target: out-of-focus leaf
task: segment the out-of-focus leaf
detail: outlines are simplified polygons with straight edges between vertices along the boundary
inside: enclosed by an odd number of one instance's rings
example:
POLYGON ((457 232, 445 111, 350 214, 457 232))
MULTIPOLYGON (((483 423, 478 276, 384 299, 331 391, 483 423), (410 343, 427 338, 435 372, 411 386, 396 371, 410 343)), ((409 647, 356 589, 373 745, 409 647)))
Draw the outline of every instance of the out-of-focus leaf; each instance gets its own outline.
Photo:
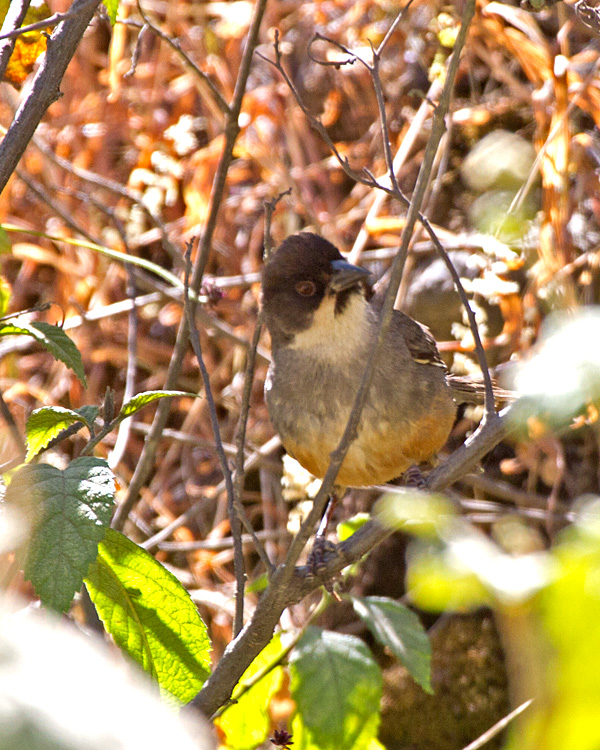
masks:
POLYGON ((184 704, 193 698, 209 675, 210 667, 210 644, 205 625, 188 593, 177 579, 147 552, 119 532, 110 529, 99 546, 97 559, 90 566, 85 579, 85 585, 104 625, 119 647, 141 665, 158 683, 166 696, 172 696, 184 704))
POLYGON ((243 693, 244 686, 252 681, 258 674, 272 663, 282 651, 281 637, 278 633, 255 659, 242 676, 232 695, 233 702, 215 722, 225 736, 227 750, 253 750, 267 739, 271 725, 269 709, 271 699, 280 688, 283 677, 283 668, 277 665, 243 693))
POLYGON ((114 477, 105 460, 93 457, 81 457, 72 461, 64 471, 46 464, 24 466, 15 473, 7 490, 6 501, 22 509, 32 520, 33 529, 26 556, 25 575, 32 583, 43 604, 60 612, 68 610, 75 593, 80 589, 90 564, 96 557, 99 543, 105 533, 111 518, 114 501, 114 477))
POLYGON ((119 0, 103 0, 105 6, 111 23, 113 27, 116 22, 119 6, 119 0))
POLYGON ((28 335, 33 337, 41 344, 57 359, 61 361, 74 372, 83 385, 87 385, 81 354, 73 342, 67 335, 62 328, 43 322, 37 322, 29 323, 22 320, 17 323, 9 322, 5 324, 0 324, 0 336, 9 335, 28 335))
POLYGON ((122 659, 115 659, 114 648, 93 633, 84 633, 73 624, 46 611, 23 607, 23 603, 0 597, 0 743, 2 750, 215 750, 216 745, 208 724, 196 716, 177 716, 160 698, 157 691, 141 673, 137 673, 122 659))
POLYGON ((290 663, 291 677, 291 692, 297 706, 297 714, 293 723, 294 750, 313 748, 321 750, 366 750, 376 736, 379 723, 379 704, 382 692, 382 678, 380 670, 366 645, 356 637, 309 627, 292 652, 290 663))
MULTIPOLYGON (((547 415, 548 419, 553 421, 569 419, 581 411, 587 402, 600 403, 600 307, 596 306, 583 309, 568 315, 555 315, 545 321, 537 353, 521 365, 517 378, 517 389, 530 406, 527 412, 523 411, 525 418, 528 414, 547 415)), ((518 418, 520 411, 515 409, 518 418)))
POLYGON ((407 488, 397 488, 392 492, 386 493, 375 505, 373 513, 380 523, 390 528, 397 529, 419 536, 430 537, 437 537, 441 531, 446 527, 455 514, 452 506, 447 499, 440 495, 423 492, 407 488))
MULTIPOLYGON (((46 38, 45 34, 52 30, 43 28, 21 34, 16 38, 14 48, 5 73, 4 79, 19 89, 32 70, 36 60, 46 49, 46 38)), ((43 20, 51 15, 48 7, 44 1, 34 0, 30 5, 22 25, 26 26, 43 20)), ((0 0, 0 24, 3 22, 10 4, 10 0, 0 0)))
POLYGON ((0 276, 0 317, 4 316, 7 311, 12 291, 9 283, 4 277, 0 276))
POLYGON ((419 545, 412 545, 407 572, 407 585, 412 601, 422 609, 438 612, 447 610, 468 611, 483 605, 489 605, 492 597, 474 572, 453 560, 439 547, 419 545))
POLYGON ((360 513, 342 522, 336 527, 337 534, 339 541, 343 541, 350 537, 370 519, 370 514, 364 513, 360 513))
POLYGON ((0 255, 10 253, 12 248, 12 243, 11 245, 10 239, 7 232, 0 226, 0 255))
POLYGON ((350 596, 355 611, 382 645, 387 647, 408 670, 416 682, 428 693, 432 693, 431 678, 431 646, 430 641, 417 615, 402 604, 386 597, 366 597, 350 596))
POLYGON ((552 553, 556 565, 554 580, 528 603, 525 619, 504 618, 505 633, 511 641, 521 673, 514 676, 521 688, 535 685, 536 697, 507 746, 507 750, 564 750, 596 750, 600 745, 600 725, 597 708, 600 703, 600 673, 598 669, 598 646, 600 640, 600 504, 597 498, 581 510, 579 523, 565 531, 552 553), (529 624, 529 632, 523 630, 523 624, 529 624))

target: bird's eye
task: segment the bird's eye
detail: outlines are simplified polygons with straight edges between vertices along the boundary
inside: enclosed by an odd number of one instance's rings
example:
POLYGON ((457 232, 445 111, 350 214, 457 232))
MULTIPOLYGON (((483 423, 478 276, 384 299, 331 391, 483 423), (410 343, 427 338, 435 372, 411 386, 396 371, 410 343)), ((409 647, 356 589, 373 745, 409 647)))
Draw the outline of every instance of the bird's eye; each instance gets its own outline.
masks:
POLYGON ((316 292, 316 285, 313 281, 305 280, 304 281, 298 282, 295 287, 296 291, 302 296, 313 296, 316 292))

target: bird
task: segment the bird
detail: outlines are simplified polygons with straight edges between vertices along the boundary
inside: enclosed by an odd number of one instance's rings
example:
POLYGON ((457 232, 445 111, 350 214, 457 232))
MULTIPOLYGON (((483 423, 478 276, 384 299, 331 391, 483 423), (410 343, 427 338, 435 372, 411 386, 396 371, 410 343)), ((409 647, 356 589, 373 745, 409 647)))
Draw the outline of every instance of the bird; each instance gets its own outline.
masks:
MULTIPOLYGON (((381 300, 372 292, 368 270, 348 263, 334 245, 316 233, 302 232, 288 236, 262 267, 261 302, 265 324, 271 339, 271 358, 264 389, 269 415, 286 451, 314 476, 322 479, 344 432, 377 331, 382 312, 381 300)), ((449 374, 430 331, 401 311, 395 310, 378 358, 355 435, 335 480, 339 487, 363 487, 384 484, 403 475, 408 469, 431 460, 444 445, 455 422, 459 402, 482 403, 482 384, 449 374)))

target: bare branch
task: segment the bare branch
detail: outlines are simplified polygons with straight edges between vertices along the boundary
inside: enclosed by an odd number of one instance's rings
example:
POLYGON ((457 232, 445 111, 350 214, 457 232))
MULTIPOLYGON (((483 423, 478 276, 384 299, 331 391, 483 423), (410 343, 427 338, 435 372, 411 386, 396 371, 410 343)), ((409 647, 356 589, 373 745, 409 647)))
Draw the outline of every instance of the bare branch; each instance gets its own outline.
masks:
POLYGON ((79 43, 95 12, 100 0, 74 0, 68 20, 62 20, 48 40, 46 53, 33 81, 30 91, 23 100, 6 135, 0 145, 0 193, 3 191, 47 109, 60 95, 59 88, 66 69, 76 50, 79 43))

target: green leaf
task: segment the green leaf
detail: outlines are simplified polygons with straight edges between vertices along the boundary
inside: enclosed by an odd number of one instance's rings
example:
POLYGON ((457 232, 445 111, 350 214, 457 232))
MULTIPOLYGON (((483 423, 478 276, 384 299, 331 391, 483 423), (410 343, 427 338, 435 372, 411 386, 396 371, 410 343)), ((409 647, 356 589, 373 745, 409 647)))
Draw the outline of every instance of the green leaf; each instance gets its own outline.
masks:
MULTIPOLYGON (((12 290, 10 285, 4 277, 0 276, 0 317, 2 317, 6 314, 9 304, 12 290)), ((2 254, 2 232, 4 231, 0 229, 0 254, 2 254)))
POLYGON ((103 0, 105 6, 112 26, 116 23, 119 5, 119 0, 103 0))
POLYGON ((110 521, 114 502, 114 478, 105 460, 93 457, 81 457, 76 459, 64 470, 45 464, 27 465, 15 472, 6 494, 6 500, 27 512, 32 518, 33 530, 26 556, 25 576, 33 585, 44 606, 63 612, 68 609, 75 593, 80 589, 90 564, 96 558, 99 541, 103 538, 110 521))
POLYGON ((294 750, 300 750, 314 747, 320 750, 362 750, 368 747, 372 739, 376 736, 379 723, 379 704, 382 692, 382 678, 380 670, 366 645, 358 638, 310 627, 304 634, 293 651, 290 662, 291 678, 291 694, 296 703, 298 714, 295 721, 294 738, 294 750))
POLYGON ((29 417, 26 424, 26 431, 27 453, 25 461, 28 462, 44 448, 59 434, 65 429, 76 422, 83 422, 82 416, 76 411, 60 407, 50 406, 52 407, 44 407, 34 410, 29 417))
POLYGON ((201 397, 197 394, 180 391, 173 391, 161 390, 159 391, 149 391, 138 394, 131 399, 125 404, 122 407, 119 414, 119 418, 122 419, 131 416, 147 405, 159 399, 163 398, 180 396, 196 398, 201 397))
POLYGON ((458 611, 471 611, 481 606, 489 606, 493 599, 477 574, 435 545, 421 546, 413 543, 408 560, 408 566, 406 578, 407 586, 411 599, 419 608, 437 612, 449 610, 458 611))
POLYGON ((267 739, 271 726, 269 711, 270 701, 280 688, 284 674, 282 666, 276 666, 269 670, 269 666, 279 660, 284 650, 281 641, 281 637, 278 633, 255 659, 242 676, 232 695, 234 701, 215 722, 219 729, 225 734, 227 750, 253 750, 267 739), (267 673, 244 692, 245 686, 263 671, 267 673))
POLYGON ((350 596, 355 611, 380 643, 391 651, 408 670, 415 681, 427 692, 432 694, 431 677, 431 643, 417 615, 405 606, 391 599, 384 597, 366 597, 350 596))
POLYGON ((16 323, 10 322, 0 326, 0 336, 7 335, 30 335, 41 344, 57 359, 61 361, 74 372, 83 385, 87 385, 81 354, 73 342, 67 335, 62 328, 43 322, 36 322, 30 323, 23 321, 16 323))
POLYGON ((89 568, 85 581, 89 594, 106 629, 120 648, 132 658, 158 682, 164 695, 173 696, 182 703, 190 701, 196 694, 208 676, 210 669, 210 644, 205 625, 188 593, 177 579, 147 552, 115 530, 110 529, 98 548, 98 557, 89 568))
POLYGON ((90 430, 93 426, 93 425, 99 414, 100 410, 97 406, 91 405, 85 405, 75 410, 75 411, 90 430))

